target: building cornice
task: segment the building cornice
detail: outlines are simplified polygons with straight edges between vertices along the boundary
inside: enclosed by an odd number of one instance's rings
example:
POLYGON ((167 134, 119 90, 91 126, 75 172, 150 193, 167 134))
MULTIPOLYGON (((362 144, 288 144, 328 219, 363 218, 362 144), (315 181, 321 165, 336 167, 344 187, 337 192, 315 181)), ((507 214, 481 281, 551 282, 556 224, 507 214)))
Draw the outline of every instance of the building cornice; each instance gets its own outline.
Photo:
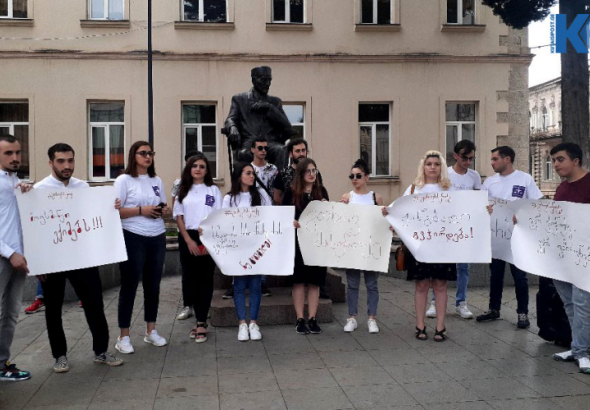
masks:
MULTIPOLYGON (((499 54, 477 55, 457 55, 430 53, 412 53, 390 54, 344 54, 332 53, 310 54, 254 54, 240 53, 230 54, 208 53, 179 53, 155 51, 153 55, 154 60, 174 61, 225 61, 248 62, 323 62, 346 63, 362 63, 366 64, 387 63, 425 62, 430 63, 491 63, 530 64, 534 54, 499 54)), ((147 52, 143 50, 124 52, 86 52, 78 50, 39 50, 37 51, 0 51, 0 59, 64 59, 99 60, 147 60, 147 52)))

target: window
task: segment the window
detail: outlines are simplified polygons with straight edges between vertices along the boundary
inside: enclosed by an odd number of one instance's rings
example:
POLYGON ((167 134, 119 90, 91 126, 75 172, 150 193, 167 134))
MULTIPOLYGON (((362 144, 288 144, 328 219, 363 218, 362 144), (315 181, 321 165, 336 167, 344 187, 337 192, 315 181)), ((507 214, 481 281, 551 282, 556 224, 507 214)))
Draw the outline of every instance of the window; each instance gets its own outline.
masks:
POLYGON ((223 23, 227 22, 227 0, 182 0, 182 13, 184 21, 204 22, 223 23))
POLYGON ((124 20, 124 0, 90 0, 89 12, 90 10, 90 19, 118 20, 124 20))
MULTIPOLYGON (((476 109, 476 103, 446 103, 446 157, 448 162, 453 157, 454 147, 457 142, 466 139, 475 143, 475 131, 476 109)), ((474 160, 471 165, 473 169, 475 165, 475 161, 474 160)))
POLYGON ((547 131, 547 128, 549 124, 548 119, 549 119, 548 116, 547 108, 546 107, 542 107, 542 131, 547 131))
POLYGON ((553 165, 551 155, 548 155, 545 159, 545 180, 552 180, 553 178, 553 165))
POLYGON ((476 12, 475 0, 447 0, 447 23, 451 24, 474 25, 476 12))
POLYGON ((305 104, 283 103, 283 108, 293 128, 297 133, 300 138, 305 138, 305 104))
POLYGON ((391 0, 361 0, 361 24, 392 24, 391 0))
POLYGON ((377 176, 384 176, 390 174, 390 104, 384 103, 369 104, 368 103, 359 104, 359 125, 360 147, 360 156, 368 163, 372 175, 377 176))
POLYGON ((28 180, 30 175, 29 152, 29 106, 27 102, 0 102, 0 134, 9 134, 14 136, 20 141, 22 154, 21 161, 21 166, 17 174, 20 179, 28 180))
POLYGON ((304 13, 305 15, 305 0, 273 0, 272 15, 272 19, 273 23, 305 23, 304 13))
POLYGON ((0 0, 0 18, 27 18, 27 0, 0 0))
POLYGON ((210 164, 213 178, 217 178, 217 155, 216 132, 217 128, 216 123, 216 104, 194 104, 183 104, 182 123, 183 121, 183 145, 184 149, 183 156, 188 152, 192 150, 197 150, 203 152, 210 164))
POLYGON ((125 165, 124 138, 125 134, 124 123, 124 102, 107 102, 105 103, 89 103, 89 110, 90 155, 89 164, 89 180, 113 180, 123 172, 125 165))

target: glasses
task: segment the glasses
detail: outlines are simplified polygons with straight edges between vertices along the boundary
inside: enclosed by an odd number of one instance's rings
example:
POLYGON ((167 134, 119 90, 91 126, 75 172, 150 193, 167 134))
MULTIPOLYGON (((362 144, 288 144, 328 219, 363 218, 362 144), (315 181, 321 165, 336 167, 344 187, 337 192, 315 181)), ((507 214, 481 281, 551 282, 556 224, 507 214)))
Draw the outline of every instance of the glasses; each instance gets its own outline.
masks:
POLYGON ((318 171, 317 169, 308 169, 306 170, 305 170, 304 174, 315 175, 319 172, 318 171))
POLYGON ((268 149, 268 147, 266 146, 257 146, 257 150, 260 151, 267 151, 268 149))
POLYGON ((460 157, 463 161, 470 162, 474 161, 475 160, 475 156, 468 157, 464 155, 460 155, 460 157))
POLYGON ((145 157, 149 157, 147 156, 154 158, 156 153, 153 151, 139 151, 135 153, 137 154, 135 155, 139 155, 145 158, 145 157))
POLYGON ((364 175, 360 173, 356 173, 358 174, 350 174, 349 177, 350 180, 361 179, 365 176, 364 175))
POLYGON ((205 169, 207 168, 206 165, 200 164, 195 164, 191 167, 194 169, 205 169))

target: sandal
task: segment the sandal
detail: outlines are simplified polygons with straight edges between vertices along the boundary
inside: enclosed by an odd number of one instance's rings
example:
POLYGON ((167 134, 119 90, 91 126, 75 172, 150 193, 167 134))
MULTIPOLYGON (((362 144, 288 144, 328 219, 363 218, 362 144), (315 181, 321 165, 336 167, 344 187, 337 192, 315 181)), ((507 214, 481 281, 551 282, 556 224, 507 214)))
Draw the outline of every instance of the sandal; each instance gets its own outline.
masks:
POLYGON ((207 334, 206 330, 209 324, 205 323, 197 323, 197 329, 200 328, 204 328, 206 332, 199 332, 197 331, 195 335, 195 342, 198 343, 202 343, 207 341, 207 334))
POLYGON ((446 327, 439 331, 435 329, 435 333, 433 338, 435 342, 444 342, 447 338, 446 334, 445 336, 446 328, 446 327))
POLYGON ((419 329, 417 326, 416 329, 415 335, 416 339, 421 340, 423 341, 428 339, 428 336, 426 332, 426 328, 425 325, 423 329, 419 329))

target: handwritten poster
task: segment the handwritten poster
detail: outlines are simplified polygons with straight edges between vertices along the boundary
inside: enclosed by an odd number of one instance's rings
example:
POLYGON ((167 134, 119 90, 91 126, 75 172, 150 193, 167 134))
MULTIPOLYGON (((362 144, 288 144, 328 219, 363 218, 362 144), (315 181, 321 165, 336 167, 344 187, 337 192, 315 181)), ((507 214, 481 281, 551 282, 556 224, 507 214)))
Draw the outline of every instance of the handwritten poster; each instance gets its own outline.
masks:
POLYGON ((511 201, 489 197, 489 204, 493 206, 493 212, 491 216, 492 254, 492 258, 503 260, 509 263, 514 264, 513 260, 511 246, 511 240, 514 227, 513 220, 514 211, 510 208, 509 203, 511 201))
POLYGON ((516 215, 517 223, 514 228, 511 245, 515 265, 526 272, 570 283, 590 293, 590 205, 546 200, 519 200, 510 204, 516 215))
POLYGON ((365 205, 348 205, 341 203, 316 201, 312 201, 307 207, 299 219, 301 227, 297 231, 298 241, 305 264, 313 266, 320 266, 346 268, 385 272, 388 270, 392 236, 387 220, 382 215, 381 207, 365 205))
POLYGON ((389 214, 386 218, 416 259, 421 262, 438 263, 491 263, 491 244, 490 217, 486 207, 488 203, 487 193, 480 191, 453 191, 449 192, 422 194, 402 197, 395 201, 388 209, 389 214))
POLYGON ((24 252, 31 275, 39 275, 105 265, 125 261, 127 257, 119 213, 114 207, 116 195, 113 187, 98 187, 93 188, 70 190, 34 189, 25 194, 17 195, 24 242, 24 252))
POLYGON ((215 211, 208 215, 201 225, 203 232, 201 240, 224 275, 231 276, 256 275, 286 276, 293 275, 295 251, 295 229, 293 224, 295 208, 291 206, 285 207, 267 207, 228 208, 215 211))

